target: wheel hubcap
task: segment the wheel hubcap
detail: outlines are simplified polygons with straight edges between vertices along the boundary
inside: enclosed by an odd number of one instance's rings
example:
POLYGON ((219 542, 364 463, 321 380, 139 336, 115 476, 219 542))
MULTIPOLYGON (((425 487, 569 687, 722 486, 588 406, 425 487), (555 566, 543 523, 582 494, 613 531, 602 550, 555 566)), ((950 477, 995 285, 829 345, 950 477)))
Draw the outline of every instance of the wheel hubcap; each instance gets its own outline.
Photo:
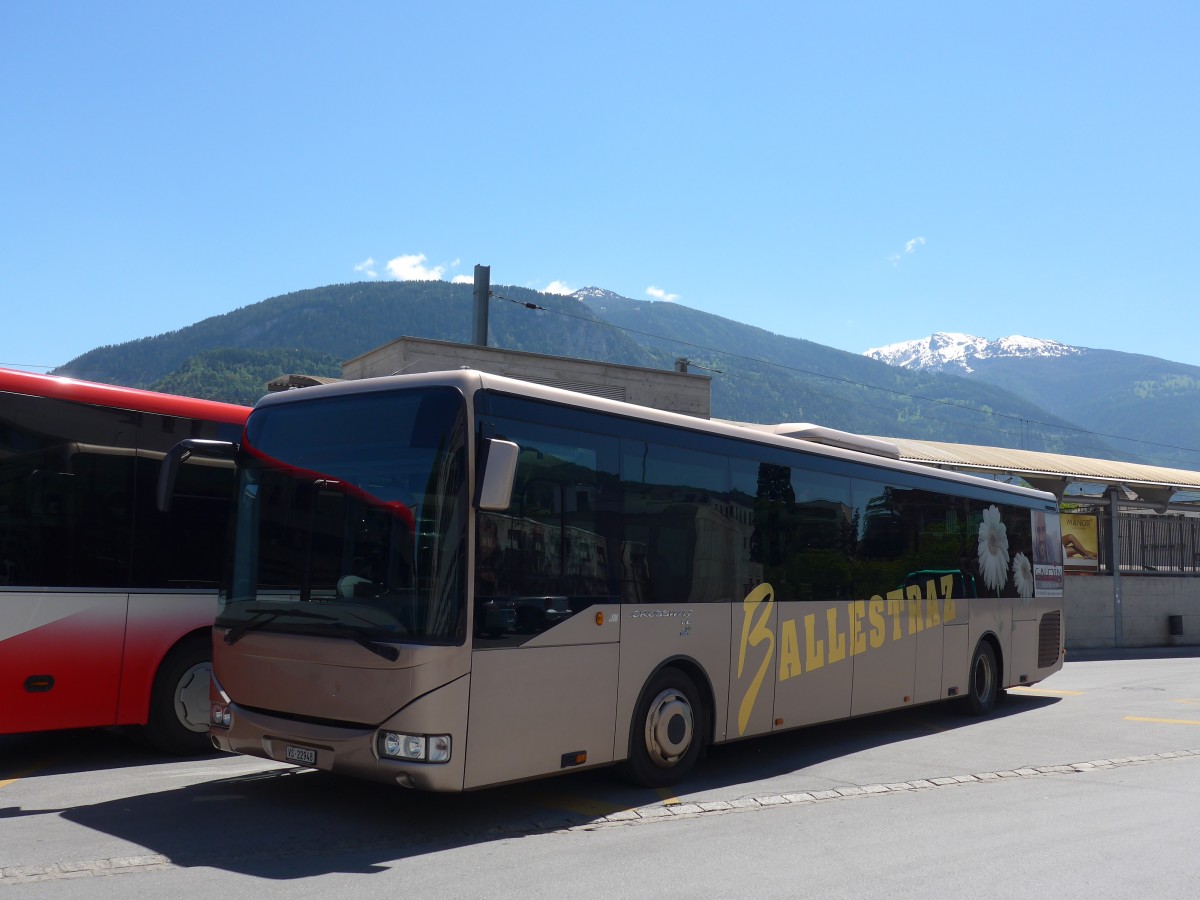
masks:
POLYGON ((986 657, 981 655, 976 664, 975 671, 974 684, 975 696, 981 700, 986 700, 991 693, 992 679, 992 672, 991 667, 986 657))
POLYGON ((671 689, 660 693, 651 704, 646 723, 646 745, 650 758, 656 765, 666 768, 675 765, 691 746, 694 734, 694 720, 692 708, 687 698, 678 691, 671 689))
POLYGON ((208 731, 208 707, 211 672, 211 664, 205 662, 193 666, 184 673, 176 687, 174 701, 175 710, 180 723, 193 732, 208 731))

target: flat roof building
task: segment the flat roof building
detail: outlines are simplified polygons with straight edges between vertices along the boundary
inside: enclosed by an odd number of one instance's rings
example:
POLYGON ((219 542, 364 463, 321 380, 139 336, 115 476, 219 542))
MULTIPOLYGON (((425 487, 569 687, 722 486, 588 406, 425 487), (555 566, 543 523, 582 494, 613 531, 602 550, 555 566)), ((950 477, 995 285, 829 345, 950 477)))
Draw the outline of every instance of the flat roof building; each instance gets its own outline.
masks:
POLYGON ((411 374, 466 367, 540 384, 702 418, 710 417, 711 377, 693 373, 624 365, 405 336, 376 348, 343 363, 343 378, 349 380, 399 374, 411 374))

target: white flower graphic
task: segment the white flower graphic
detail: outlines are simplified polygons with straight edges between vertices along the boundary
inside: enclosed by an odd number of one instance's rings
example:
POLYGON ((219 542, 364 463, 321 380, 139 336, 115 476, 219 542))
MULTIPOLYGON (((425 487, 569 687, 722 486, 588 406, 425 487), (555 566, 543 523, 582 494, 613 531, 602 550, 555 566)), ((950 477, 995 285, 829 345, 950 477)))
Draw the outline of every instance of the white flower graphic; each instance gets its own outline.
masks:
POLYGON ((1019 552, 1012 558, 1012 571, 1014 582, 1020 597, 1027 603, 1033 597, 1034 589, 1034 578, 1031 563, 1023 552, 1019 552))
POLYGON ((984 511, 979 529, 978 550, 979 566, 986 586, 998 592, 1003 589, 1007 581, 1009 562, 1008 542, 1005 525, 1001 520, 1000 511, 993 505, 984 511))

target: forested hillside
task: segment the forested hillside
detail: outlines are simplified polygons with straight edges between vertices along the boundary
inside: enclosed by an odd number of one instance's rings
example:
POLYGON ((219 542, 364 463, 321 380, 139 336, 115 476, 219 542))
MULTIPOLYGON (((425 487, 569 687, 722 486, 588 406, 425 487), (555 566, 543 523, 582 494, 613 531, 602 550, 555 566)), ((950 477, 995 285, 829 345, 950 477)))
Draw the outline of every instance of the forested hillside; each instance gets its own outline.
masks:
POLYGON ((990 384, 1037 402, 1046 409, 1104 437, 1107 443, 1156 465, 1200 470, 1200 367, 1146 355, 1075 346, 1021 335, 990 339, 962 333, 940 332, 866 351, 865 356, 911 371, 956 374, 976 382, 990 384))
MULTIPOLYGON (((753 422, 807 421, 864 433, 1108 455, 1094 440, 1080 441, 1077 432, 1030 426, 1030 422, 1068 424, 1040 407, 1003 389, 953 376, 910 372, 810 342, 775 334, 674 303, 636 301, 592 288, 573 296, 544 295, 520 287, 494 286, 490 309, 490 346, 633 365, 670 368, 677 356, 689 357, 695 370, 712 376, 713 416, 753 422)), ((59 369, 58 374, 247 403, 253 401, 270 378, 287 373, 337 375, 339 363, 404 335, 466 343, 471 333, 472 285, 431 282, 364 282, 311 289, 266 300, 167 334, 92 350, 59 369)))
POLYGON ((240 349, 220 349, 201 352, 187 359, 180 368, 150 385, 154 390, 194 397, 252 405, 263 395, 265 383, 282 374, 295 373, 327 377, 341 377, 341 359, 333 354, 314 351, 271 349, 262 350, 240 349))
POLYGON ((1200 368, 1144 355, 1092 349, 1079 356, 1066 359, 998 359, 979 362, 970 378, 1027 396, 1038 396, 1047 410, 1105 434, 1127 435, 1149 443, 1128 445, 1130 453, 1146 456, 1158 464, 1190 469, 1200 468, 1200 368))
MULTIPOLYGON (((470 339, 472 286, 436 281, 419 282, 364 282, 305 290, 256 303, 173 332, 89 351, 57 371, 92 380, 144 387, 156 383, 182 366, 190 357, 212 349, 280 349, 326 353, 343 361, 405 334, 462 343, 470 339)), ((514 286, 494 289, 513 303, 494 298, 491 305, 491 345, 506 348, 599 359, 628 364, 653 365, 656 358, 616 329, 597 327, 592 312, 573 298, 538 293, 514 286), (530 302, 571 315, 553 317, 549 326, 546 313, 534 314, 518 303, 530 302)))

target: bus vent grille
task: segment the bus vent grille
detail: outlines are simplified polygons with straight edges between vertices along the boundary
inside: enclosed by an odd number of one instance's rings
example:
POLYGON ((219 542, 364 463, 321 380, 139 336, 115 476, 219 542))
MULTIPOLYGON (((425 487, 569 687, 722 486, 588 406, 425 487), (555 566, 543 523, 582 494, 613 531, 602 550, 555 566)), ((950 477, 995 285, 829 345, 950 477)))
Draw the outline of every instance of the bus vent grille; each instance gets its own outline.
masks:
POLYGON ((1059 657, 1061 645, 1061 611, 1056 611, 1042 616, 1039 626, 1038 657, 1037 664, 1040 669, 1053 666, 1059 657))

